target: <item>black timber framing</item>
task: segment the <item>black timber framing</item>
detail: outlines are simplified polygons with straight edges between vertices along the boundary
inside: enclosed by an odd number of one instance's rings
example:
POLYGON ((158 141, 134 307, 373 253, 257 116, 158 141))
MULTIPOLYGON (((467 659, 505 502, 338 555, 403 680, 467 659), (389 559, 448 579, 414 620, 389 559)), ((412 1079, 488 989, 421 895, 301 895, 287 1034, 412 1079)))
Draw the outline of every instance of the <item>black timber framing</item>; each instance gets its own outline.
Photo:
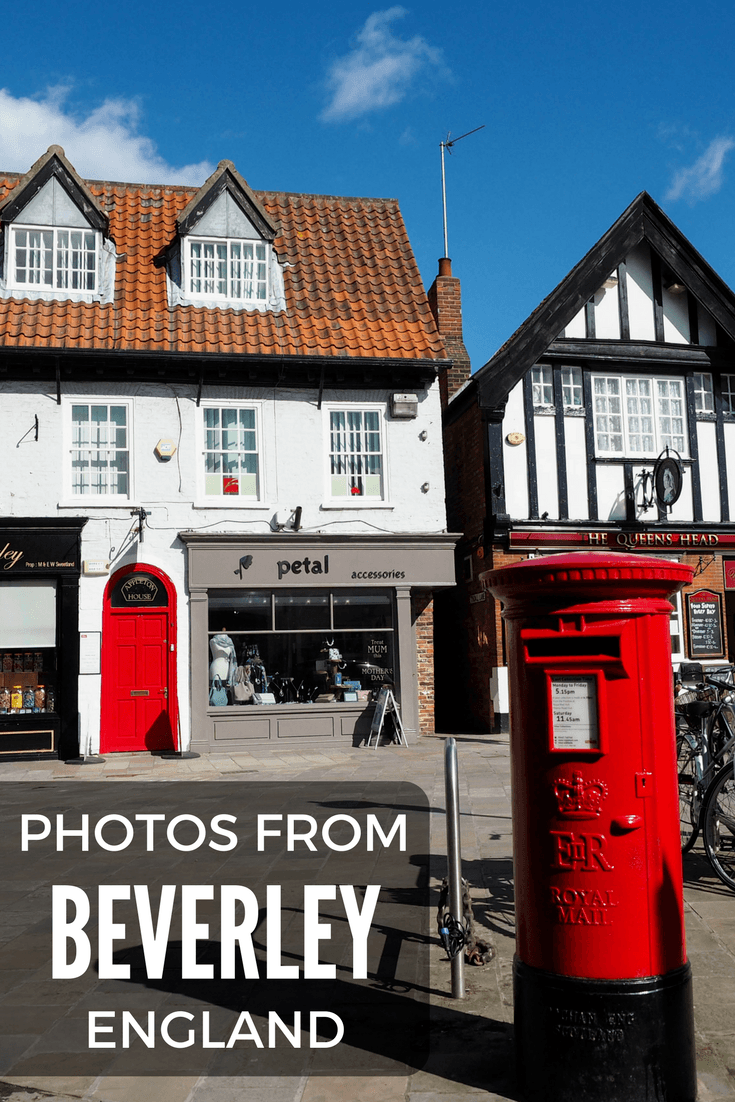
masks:
POLYGON ((733 368, 733 348, 710 346, 711 347, 667 344, 662 346, 651 342, 623 342, 612 339, 608 340, 583 341, 561 338, 550 343, 544 354, 544 360, 559 360, 565 363, 575 359, 584 360, 590 363, 614 363, 620 368, 627 366, 635 371, 643 366, 664 370, 671 366, 690 368, 699 371, 707 371, 720 368, 733 368))
POLYGON ((727 523, 730 519, 727 462, 724 434, 724 406, 722 394, 721 378, 719 374, 714 374, 713 379, 716 420, 715 428, 718 465, 721 521, 727 523))
POLYGON ((663 295, 663 288, 661 264, 660 260, 656 253, 652 251, 651 259, 654 328, 655 341, 659 344, 665 343, 664 326, 663 295))
MULTIPOLYGON (((730 289, 647 194, 643 191, 561 283, 550 293, 491 360, 475 374, 480 405, 490 407, 497 405, 520 379, 548 350, 571 320, 585 305, 612 271, 620 266, 630 251, 643 240, 647 241, 662 262, 688 289, 722 327, 731 340, 735 340, 735 297, 730 289)), ((704 350, 687 348, 688 352, 704 350)), ((630 351, 627 340, 623 346, 630 351)), ((656 347, 651 341, 648 349, 656 347)), ((642 341, 638 347, 647 347, 642 341)))
POLYGON ((693 519, 695 524, 703 520, 699 464, 696 413, 693 375, 688 372, 685 377, 686 387, 686 398, 688 429, 689 451, 692 462, 690 469, 692 484, 693 519))
POLYGON ((528 372, 523 378, 523 392, 526 438, 527 473, 529 508, 529 517, 535 519, 539 517, 538 504, 538 490, 533 393, 532 373, 528 372))
POLYGON ((596 336, 596 326, 594 304, 594 300, 589 300, 585 305, 585 329, 587 339, 594 340, 596 336))
POLYGON ((494 410, 482 412, 485 479, 484 485, 485 495, 485 522, 484 529, 486 542, 491 542, 497 524, 507 523, 508 517, 506 510, 502 425, 505 409, 504 405, 494 410))
POLYGON ((630 340, 630 325, 627 280, 627 265, 624 259, 619 263, 617 268, 618 280, 618 300, 619 314, 620 334, 621 340, 626 341, 630 340))
POLYGON ((558 514, 560 519, 567 519, 569 515, 565 432, 563 394, 561 366, 557 365, 552 368, 553 378, 553 388, 555 407, 555 426, 558 508, 558 514))
POLYGON ((586 454, 587 482, 588 505, 589 519, 593 521, 598 521, 597 472, 595 462, 594 412, 592 386, 592 380, 589 372, 583 371, 583 387, 585 407, 585 432, 586 454))
POLYGON ((690 341, 691 345, 699 345, 699 329, 698 306, 695 298, 687 290, 686 294, 687 298, 687 304, 690 332, 690 341))

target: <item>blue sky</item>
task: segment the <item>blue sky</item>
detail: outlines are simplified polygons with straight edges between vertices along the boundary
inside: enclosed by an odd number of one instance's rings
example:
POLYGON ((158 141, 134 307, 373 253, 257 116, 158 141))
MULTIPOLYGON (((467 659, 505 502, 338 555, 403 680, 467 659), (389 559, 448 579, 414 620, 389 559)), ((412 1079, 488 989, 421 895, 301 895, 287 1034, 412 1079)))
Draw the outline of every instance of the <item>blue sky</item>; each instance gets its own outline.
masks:
POLYGON ((51 143, 61 144, 82 175, 135 181, 201 183, 220 159, 230 158, 255 189, 398 197, 424 280, 430 285, 443 250, 439 142, 484 124, 485 129, 459 142, 447 160, 450 257, 462 282, 466 342, 475 368, 482 365, 638 194, 645 188, 726 281, 735 286, 735 109, 733 51, 735 6, 703 0, 696 6, 672 0, 546 3, 436 3, 402 6, 285 0, 268 11, 261 5, 223 2, 209 8, 186 0, 134 6, 38 1, 30 8, 15 4, 3 14, 3 61, 0 83, 0 169, 25 171, 51 143))

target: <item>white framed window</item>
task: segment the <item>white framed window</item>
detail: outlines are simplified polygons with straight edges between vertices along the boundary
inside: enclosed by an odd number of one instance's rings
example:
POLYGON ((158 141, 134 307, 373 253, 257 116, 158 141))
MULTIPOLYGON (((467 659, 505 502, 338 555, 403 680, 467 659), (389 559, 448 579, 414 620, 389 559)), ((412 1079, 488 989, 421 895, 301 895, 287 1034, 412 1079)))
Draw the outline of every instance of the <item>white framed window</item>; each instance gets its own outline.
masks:
POLYGON ((711 374, 707 373, 695 373, 693 376, 693 386, 696 412, 714 412, 714 403, 713 382, 711 374))
POLYGON ((185 289, 188 298, 219 299, 238 303, 249 302, 256 304, 265 303, 268 298, 268 244, 264 242, 218 238, 207 238, 187 237, 184 242, 185 289))
POLYGON ((68 404, 71 440, 69 478, 70 491, 73 497, 106 498, 122 498, 128 500, 131 496, 131 404, 126 401, 105 403, 97 401, 74 400, 68 404))
POLYGON ((565 408, 571 408, 580 409, 584 406, 582 372, 580 367, 561 367, 561 377, 563 400, 563 404, 565 408))
POLYGON ((534 406, 554 406, 553 383, 553 375, 551 366, 537 366, 532 369, 531 375, 533 402, 534 406))
POLYGON ((328 410, 329 426, 329 462, 330 496, 332 500, 352 501, 356 503, 385 500, 385 461, 383 409, 378 407, 357 409, 332 407, 328 410))
POLYGON ((594 421, 596 453, 601 456, 616 456, 633 455, 657 456, 667 445, 683 456, 688 455, 685 410, 685 384, 682 378, 677 379, 654 377, 595 375, 593 379, 594 421))
POLYGON ((98 270, 99 234, 91 229, 80 229, 11 225, 10 230, 9 259, 9 284, 15 288, 37 291, 67 291, 93 294, 98 288, 98 270))
POLYGON ((200 410, 202 449, 201 471, 204 500, 212 504, 239 504, 259 501, 261 496, 260 447, 260 428, 259 407, 247 404, 230 404, 203 403, 200 410))
POLYGON ((735 375, 721 375, 721 382, 723 405, 723 412, 735 413, 735 375))

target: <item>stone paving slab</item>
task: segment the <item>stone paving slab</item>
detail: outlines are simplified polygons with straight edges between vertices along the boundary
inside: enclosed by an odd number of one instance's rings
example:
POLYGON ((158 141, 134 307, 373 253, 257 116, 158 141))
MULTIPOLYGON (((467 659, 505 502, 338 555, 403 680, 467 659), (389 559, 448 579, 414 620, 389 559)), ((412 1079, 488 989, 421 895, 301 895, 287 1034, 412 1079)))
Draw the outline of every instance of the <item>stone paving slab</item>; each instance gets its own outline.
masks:
MULTIPOLYGON (((457 1102, 506 1102, 517 1098, 512 1071, 512 968, 514 929, 510 779, 507 736, 457 736, 459 770, 463 872, 470 884, 478 936, 492 943, 496 957, 482 968, 466 968, 467 999, 458 1001, 451 999, 449 966, 437 941, 431 948, 432 1053, 425 1068, 394 1076, 206 1079, 177 1078, 72 1080, 59 1077, 0 1083, 0 1102, 185 1102, 457 1102)), ((429 734, 410 747, 299 749, 259 747, 245 753, 169 761, 143 754, 110 756, 102 765, 68 766, 62 763, 4 763, 0 768, 0 779, 33 782, 56 779, 86 781, 109 779, 118 783, 196 778, 199 784, 225 777, 230 782, 276 777, 280 780, 410 780, 423 786, 430 803, 432 898, 436 901, 446 866, 443 757, 444 738, 429 734)), ((684 860, 687 935, 694 980, 699 1102, 735 1100, 735 896, 713 876, 699 843, 684 860)), ((21 1021, 6 1037, 6 1043, 19 1042, 21 1021)))

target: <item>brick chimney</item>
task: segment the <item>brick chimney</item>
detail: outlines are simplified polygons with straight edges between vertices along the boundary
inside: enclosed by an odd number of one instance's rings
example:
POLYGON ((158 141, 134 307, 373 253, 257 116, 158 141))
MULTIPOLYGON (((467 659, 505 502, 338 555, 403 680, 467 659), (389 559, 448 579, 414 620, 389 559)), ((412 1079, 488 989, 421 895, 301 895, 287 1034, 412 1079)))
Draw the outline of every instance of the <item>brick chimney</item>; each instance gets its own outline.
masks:
POLYGON ((452 275, 451 260, 445 256, 439 260, 439 272, 434 282, 427 292, 428 302, 436 323, 438 331, 444 343, 448 357, 453 361, 451 366, 440 370, 440 391, 442 408, 446 407, 450 399, 470 377, 471 369, 470 360, 463 341, 460 280, 452 275))

